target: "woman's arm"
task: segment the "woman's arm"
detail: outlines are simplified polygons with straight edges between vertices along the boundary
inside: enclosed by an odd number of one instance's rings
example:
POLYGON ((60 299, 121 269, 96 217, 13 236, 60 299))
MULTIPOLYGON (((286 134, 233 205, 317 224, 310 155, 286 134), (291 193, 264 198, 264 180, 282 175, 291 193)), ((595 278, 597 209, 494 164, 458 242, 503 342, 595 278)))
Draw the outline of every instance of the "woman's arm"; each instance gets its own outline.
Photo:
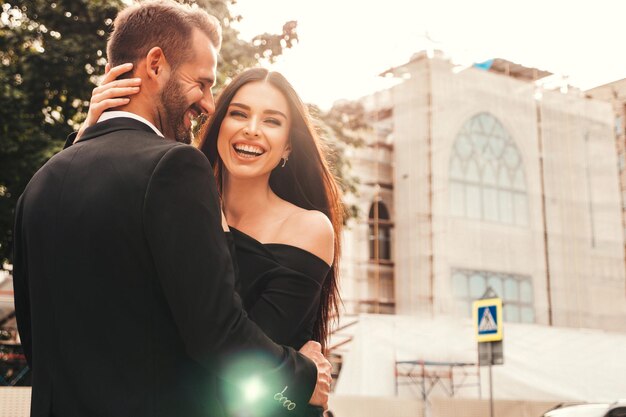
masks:
POLYGON ((248 308, 248 316, 273 340, 277 343, 299 348, 310 336, 303 338, 302 331, 312 326, 316 319, 316 313, 319 307, 322 282, 326 276, 310 277, 292 270, 284 268, 277 272, 277 276, 272 277, 254 304, 248 308))

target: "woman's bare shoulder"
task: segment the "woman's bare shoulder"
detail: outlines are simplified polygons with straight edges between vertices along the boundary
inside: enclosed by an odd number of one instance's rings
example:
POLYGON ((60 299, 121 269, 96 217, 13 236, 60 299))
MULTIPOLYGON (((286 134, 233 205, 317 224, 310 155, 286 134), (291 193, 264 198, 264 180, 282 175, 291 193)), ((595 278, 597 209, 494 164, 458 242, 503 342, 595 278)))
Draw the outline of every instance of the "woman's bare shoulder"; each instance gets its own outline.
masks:
POLYGON ((330 265, 333 263, 334 249, 334 230, 330 219, 322 212, 315 210, 307 210, 297 207, 284 221, 277 236, 278 240, 282 243, 294 246, 309 252, 320 258, 330 265))

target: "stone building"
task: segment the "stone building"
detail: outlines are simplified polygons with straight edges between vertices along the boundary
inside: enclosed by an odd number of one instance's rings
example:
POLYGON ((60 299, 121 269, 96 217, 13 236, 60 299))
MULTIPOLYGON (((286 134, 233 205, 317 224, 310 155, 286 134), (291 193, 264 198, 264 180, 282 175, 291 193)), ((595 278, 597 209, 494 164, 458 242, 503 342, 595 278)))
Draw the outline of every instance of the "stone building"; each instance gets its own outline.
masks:
POLYGON ((571 327, 626 331, 626 282, 622 209, 618 167, 624 165, 622 152, 619 163, 615 143, 615 120, 610 103, 588 98, 576 88, 550 88, 551 73, 497 59, 481 67, 457 68, 439 52, 431 56, 423 51, 401 66, 385 72, 401 81, 394 87, 361 99, 372 128, 363 134, 367 145, 350 150, 349 158, 361 183, 359 195, 351 201, 360 208, 360 219, 351 221, 345 234, 342 287, 347 313, 382 313, 469 316, 472 300, 481 297, 489 286, 504 300, 504 321, 571 327))

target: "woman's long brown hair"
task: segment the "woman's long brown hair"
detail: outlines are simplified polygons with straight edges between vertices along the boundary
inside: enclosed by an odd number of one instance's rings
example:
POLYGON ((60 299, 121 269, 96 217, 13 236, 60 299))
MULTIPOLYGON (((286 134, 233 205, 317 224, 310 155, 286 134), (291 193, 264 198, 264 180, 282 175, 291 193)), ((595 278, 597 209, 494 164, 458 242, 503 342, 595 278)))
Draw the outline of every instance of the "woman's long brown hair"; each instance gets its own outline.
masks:
POLYGON ((279 90, 288 101, 292 120, 289 135, 291 150, 288 163, 283 167, 277 166, 270 175, 269 184, 274 193, 283 199, 304 209, 322 211, 330 220, 334 230, 334 255, 331 267, 322 285, 319 307, 313 333, 313 339, 319 342, 325 352, 329 336, 330 320, 338 317, 340 298, 338 287, 339 258, 341 251, 341 233, 344 212, 339 189, 325 157, 326 152, 313 127, 307 109, 289 82, 279 73, 260 68, 252 68, 238 75, 221 93, 216 103, 216 110, 200 133, 199 149, 206 155, 214 168, 218 190, 222 194, 223 164, 217 150, 217 140, 220 127, 234 96, 241 87, 252 82, 267 82, 279 90))

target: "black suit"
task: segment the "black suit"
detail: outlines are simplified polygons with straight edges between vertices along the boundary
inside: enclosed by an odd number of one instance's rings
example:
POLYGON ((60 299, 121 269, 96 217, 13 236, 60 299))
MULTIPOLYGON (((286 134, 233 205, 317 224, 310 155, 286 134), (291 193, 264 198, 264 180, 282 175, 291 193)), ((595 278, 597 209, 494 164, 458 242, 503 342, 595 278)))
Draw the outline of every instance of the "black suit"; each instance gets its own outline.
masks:
POLYGON ((272 369, 265 394, 260 400, 264 407, 279 406, 273 395, 288 386, 285 396, 297 404, 306 404, 313 391, 317 373, 314 363, 293 350, 273 344, 243 313, 240 300, 234 292, 233 269, 223 231, 215 183, 207 158, 195 148, 160 138, 146 125, 130 118, 116 118, 91 126, 78 143, 56 155, 34 175, 17 205, 14 270, 15 301, 19 332, 33 373, 32 416, 188 417, 222 415, 216 397, 214 370, 248 350, 261 351, 272 369))

